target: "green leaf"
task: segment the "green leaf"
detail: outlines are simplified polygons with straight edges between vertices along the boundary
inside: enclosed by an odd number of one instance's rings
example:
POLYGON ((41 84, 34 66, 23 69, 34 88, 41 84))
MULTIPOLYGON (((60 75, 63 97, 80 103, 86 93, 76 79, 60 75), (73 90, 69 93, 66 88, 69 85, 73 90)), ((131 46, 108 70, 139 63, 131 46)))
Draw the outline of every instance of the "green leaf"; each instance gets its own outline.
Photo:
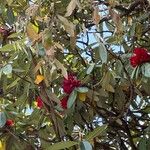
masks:
POLYGON ((88 141, 82 141, 80 144, 80 149, 83 150, 92 150, 92 146, 91 145, 88 141))
POLYGON ((88 92, 88 88, 86 87, 80 87, 76 88, 77 91, 81 93, 87 93, 88 92))
POLYGON ((7 10, 8 22, 11 26, 14 22, 15 20, 15 18, 12 8, 8 6, 7 10))
POLYGON ((4 66, 3 69, 2 69, 4 74, 7 75, 11 74, 12 72, 12 65, 10 64, 8 64, 4 66))
POLYGON ((146 77, 150 77, 150 63, 146 63, 142 65, 142 74, 146 77))
POLYGON ((21 78, 17 78, 17 79, 12 82, 12 83, 8 85, 6 89, 11 88, 17 85, 17 84, 20 79, 21 78))
POLYGON ((4 112, 0 112, 0 128, 2 128, 6 123, 6 116, 4 112))
POLYGON ((0 51, 3 52, 8 52, 14 50, 15 50, 15 44, 8 44, 0 48, 0 51))
POLYGON ((107 52, 105 47, 103 43, 98 43, 100 44, 99 47, 98 51, 99 49, 99 54, 102 61, 102 63, 107 63, 107 52))
POLYGON ((78 142, 71 141, 68 141, 64 142, 59 142, 55 144, 53 144, 52 146, 48 146, 50 147, 46 149, 48 150, 61 150, 67 148, 69 148, 73 146, 78 144, 78 142))
POLYGON ((140 150, 148 150, 148 149, 147 145, 149 141, 144 137, 140 140, 138 148, 140 150))
POLYGON ((95 65, 95 63, 91 63, 93 64, 90 64, 89 68, 87 69, 86 74, 90 74, 93 70, 95 65))
POLYGON ((67 108, 71 108, 75 101, 77 96, 77 92, 75 88, 70 95, 67 103, 67 108))
POLYGON ((134 68, 131 75, 131 79, 133 79, 136 73, 137 69, 137 68, 138 67, 134 68))
POLYGON ((100 37, 98 37, 95 33, 95 37, 99 45, 98 51, 99 53, 100 58, 102 61, 102 63, 107 63, 107 52, 106 48, 104 44, 100 39, 100 37))
POLYGON ((107 127, 107 125, 103 125, 101 126, 100 126, 96 128, 86 136, 85 137, 86 140, 90 142, 92 139, 93 141, 93 137, 94 138, 102 134, 103 134, 107 127))

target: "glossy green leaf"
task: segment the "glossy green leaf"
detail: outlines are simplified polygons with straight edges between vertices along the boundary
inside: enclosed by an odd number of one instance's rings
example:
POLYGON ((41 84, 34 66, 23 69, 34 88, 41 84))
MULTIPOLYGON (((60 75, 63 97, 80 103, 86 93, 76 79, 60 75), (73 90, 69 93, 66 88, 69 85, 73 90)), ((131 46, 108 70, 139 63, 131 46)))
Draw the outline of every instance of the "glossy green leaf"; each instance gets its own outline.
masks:
POLYGON ((75 89, 77 90, 77 91, 81 93, 87 93, 88 92, 88 88, 86 87, 80 87, 75 89))
POLYGON ((86 140, 90 142, 92 140, 94 140, 92 139, 102 134, 106 131, 107 127, 107 125, 103 125, 101 126, 100 126, 96 128, 91 132, 87 135, 85 137, 86 140))
POLYGON ((150 63, 146 63, 142 65, 142 74, 146 77, 150 77, 150 63))
POLYGON ((90 74, 93 70, 95 65, 95 63, 94 63, 90 64, 90 65, 87 70, 86 73, 86 74, 90 74))
POLYGON ((88 141, 82 141, 80 144, 80 149, 83 150, 92 150, 92 146, 91 145, 88 141))
POLYGON ((67 148, 69 148, 73 146, 78 144, 78 142, 71 141, 68 141, 64 142, 59 142, 55 144, 53 144, 52 146, 48 146, 50 147, 46 149, 48 150, 61 150, 67 148))
POLYGON ((6 121, 6 116, 4 112, 0 112, 0 128, 1 128, 5 125, 6 121))
POLYGON ((77 92, 75 88, 69 96, 67 104, 67 108, 71 108, 75 101, 77 96, 77 92))
POLYGON ((3 69, 2 69, 4 74, 7 75, 11 74, 12 72, 12 65, 10 64, 8 64, 4 66, 3 69))

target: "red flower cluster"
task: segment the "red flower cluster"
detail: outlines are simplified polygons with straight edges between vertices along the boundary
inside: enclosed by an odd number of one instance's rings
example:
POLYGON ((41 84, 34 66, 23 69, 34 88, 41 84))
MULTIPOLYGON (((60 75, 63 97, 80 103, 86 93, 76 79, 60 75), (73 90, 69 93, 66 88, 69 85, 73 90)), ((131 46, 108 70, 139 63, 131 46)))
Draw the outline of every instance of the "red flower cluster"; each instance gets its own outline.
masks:
MULTIPOLYGON (((70 94, 74 89, 75 88, 81 86, 81 84, 80 80, 77 80, 77 77, 75 75, 71 74, 69 74, 68 77, 68 79, 64 78, 63 82, 63 86, 62 87, 64 91, 66 94, 70 94)), ((63 109, 67 109, 68 96, 64 97, 60 102, 61 106, 63 109)))
POLYGON ((67 106, 68 96, 67 96, 62 99, 61 100, 61 106, 63 109, 67 109, 67 106))
POLYGON ((10 127, 14 125, 14 121, 10 119, 7 119, 6 122, 6 126, 9 126, 10 127))
POLYGON ((150 55, 147 50, 148 49, 142 48, 135 48, 133 51, 133 56, 131 56, 130 61, 132 67, 135 67, 142 64, 142 63, 149 62, 150 62, 150 55))
POLYGON ((39 95, 36 100, 37 104, 37 107, 41 109, 43 106, 43 101, 39 95))
POLYGON ((73 91, 75 87, 79 87, 81 84, 82 83, 78 80, 77 79, 75 75, 69 74, 68 77, 68 79, 64 78, 63 85, 63 89, 65 93, 69 94, 73 91))

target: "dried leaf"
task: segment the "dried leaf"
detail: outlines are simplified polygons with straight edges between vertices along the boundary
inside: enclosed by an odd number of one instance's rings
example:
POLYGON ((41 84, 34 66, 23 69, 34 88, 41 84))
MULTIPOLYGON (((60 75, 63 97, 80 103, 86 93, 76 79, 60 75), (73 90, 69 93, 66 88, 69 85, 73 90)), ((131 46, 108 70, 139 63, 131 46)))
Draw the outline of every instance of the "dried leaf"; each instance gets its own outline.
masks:
POLYGON ((81 101, 85 101, 86 99, 86 97, 87 93, 78 93, 79 100, 81 101))
POLYGON ((112 9, 109 9, 109 13, 112 18, 113 21, 116 27, 116 32, 118 33, 122 33, 123 31, 123 27, 122 22, 120 16, 117 12, 112 9))
POLYGON ((44 76, 42 75, 37 75, 35 81, 34 82, 35 84, 39 84, 44 80, 44 76))
POLYGON ((35 41, 39 39, 39 36, 38 31, 39 31, 38 27, 31 23, 28 23, 27 27, 26 28, 27 35, 29 38, 30 39, 33 41, 35 41))
POLYGON ((127 20, 128 18, 128 25, 130 25, 131 26, 133 21, 131 16, 128 16, 127 20))
POLYGON ((70 34, 71 37, 74 37, 75 35, 75 26, 72 22, 68 21, 65 17, 58 15, 59 20, 62 22, 67 33, 70 34))
POLYGON ((103 88, 108 91, 111 92, 113 92, 114 94, 115 91, 113 87, 111 86, 113 85, 110 85, 111 76, 110 72, 107 72, 103 78, 102 83, 101 82, 102 88, 103 88))
POLYGON ((68 78, 68 74, 66 69, 63 64, 56 59, 55 58, 55 62, 54 60, 56 66, 57 66, 58 69, 61 69, 62 73, 63 76, 67 79, 68 78))
POLYGON ((99 14, 99 7, 95 7, 93 13, 93 18, 92 16, 94 24, 98 25, 100 21, 101 18, 99 14))
POLYGON ((26 9, 26 12, 25 12, 27 16, 31 16, 34 17, 37 13, 39 6, 40 5, 33 4, 31 5, 30 6, 30 7, 26 9))
POLYGON ((80 5, 78 0, 71 0, 68 6, 67 7, 67 11, 65 15, 65 17, 67 17, 71 15, 76 7, 78 6, 80 9, 80 5))
POLYGON ((44 61, 42 60, 40 61, 39 61, 33 71, 34 73, 34 74, 40 69, 42 64, 43 64, 44 61))
POLYGON ((45 49, 49 50, 49 48, 50 50, 53 45, 52 32, 47 28, 46 28, 43 33, 42 36, 42 43, 45 49))
POLYGON ((54 46, 57 47, 57 48, 62 50, 63 53, 64 49, 62 45, 56 42, 55 42, 54 46))
POLYGON ((56 52, 54 48, 54 46, 51 46, 50 48, 46 50, 46 55, 49 57, 54 57, 54 53, 56 52))

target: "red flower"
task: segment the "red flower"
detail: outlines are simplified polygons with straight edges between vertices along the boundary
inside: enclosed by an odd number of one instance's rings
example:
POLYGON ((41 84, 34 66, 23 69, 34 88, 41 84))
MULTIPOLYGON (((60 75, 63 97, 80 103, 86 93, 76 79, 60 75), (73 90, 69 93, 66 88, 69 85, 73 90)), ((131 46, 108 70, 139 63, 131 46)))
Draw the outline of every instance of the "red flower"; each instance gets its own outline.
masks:
POLYGON ((75 75, 69 74, 68 77, 68 79, 64 78, 63 85, 63 89, 65 93, 69 94, 73 91, 75 87, 79 87, 81 84, 82 83, 78 80, 77 79, 75 75))
POLYGON ((146 62, 150 62, 150 55, 147 50, 148 49, 142 48, 135 48, 133 51, 133 56, 130 57, 130 63, 132 67, 135 67, 141 65, 141 64, 146 62))
POLYGON ((14 121, 10 119, 7 119, 6 121, 6 125, 11 127, 12 126, 14 125, 14 121))
POLYGON ((37 104, 37 107, 41 109, 43 106, 43 101, 39 95, 36 100, 37 104))
POLYGON ((67 109, 67 106, 68 96, 67 96, 62 99, 61 100, 61 106, 63 109, 67 109))

